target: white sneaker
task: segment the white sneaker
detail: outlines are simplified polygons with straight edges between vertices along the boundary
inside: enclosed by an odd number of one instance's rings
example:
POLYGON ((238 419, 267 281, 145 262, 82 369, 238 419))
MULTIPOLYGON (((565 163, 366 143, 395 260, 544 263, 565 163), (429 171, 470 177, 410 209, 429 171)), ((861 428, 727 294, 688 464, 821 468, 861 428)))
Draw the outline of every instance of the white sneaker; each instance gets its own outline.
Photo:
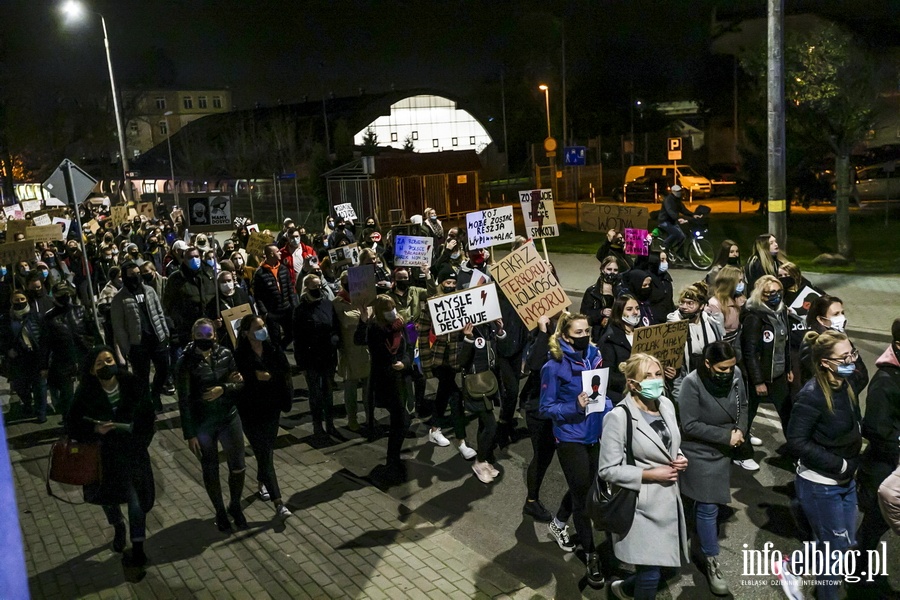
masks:
POLYGON ((790 571, 790 563, 786 558, 779 561, 773 561, 772 568, 773 574, 777 576, 781 584, 782 589, 789 600, 803 600, 803 595, 801 592, 801 578, 790 571))
POLYGON ((763 445, 763 441, 759 438, 751 434, 750 439, 751 446, 758 447, 763 445))
POLYGON ((758 471, 760 468, 759 464, 753 459, 748 459, 744 460, 734 460, 733 463, 738 466, 746 470, 751 471, 758 471))
POLYGON ((494 479, 489 470, 489 464, 485 462, 480 462, 476 461, 473 465, 472 468, 477 478, 483 483, 487 484, 492 483, 494 479))
POLYGON ((286 518, 292 516, 292 512, 288 509, 286 505, 282 504, 278 506, 277 505, 275 513, 276 518, 286 518))
POLYGON ((470 448, 466 445, 465 440, 459 444, 458 449, 459 453, 462 455, 464 459, 469 460, 474 459, 477 455, 476 451, 470 448))
POLYGON ((449 441, 442 433, 440 428, 436 428, 430 430, 428 434, 428 440, 433 443, 440 447, 445 447, 450 445, 449 441))
POLYGON ((271 498, 270 494, 264 484, 260 484, 258 491, 258 495, 261 500, 266 501, 270 500, 271 498))
POLYGON ((501 473, 490 463, 486 462, 488 472, 489 472, 492 478, 496 478, 501 473))

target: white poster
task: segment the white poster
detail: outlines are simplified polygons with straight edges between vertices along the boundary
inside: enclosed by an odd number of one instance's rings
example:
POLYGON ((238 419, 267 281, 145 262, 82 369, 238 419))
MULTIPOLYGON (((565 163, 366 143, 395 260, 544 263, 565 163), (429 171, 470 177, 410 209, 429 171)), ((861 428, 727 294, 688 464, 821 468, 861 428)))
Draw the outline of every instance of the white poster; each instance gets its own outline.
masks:
POLYGON ((336 214, 346 220, 354 222, 357 220, 357 216, 353 207, 351 203, 345 203, 341 204, 335 205, 335 210, 336 214))
POLYGON ((520 190, 519 196, 527 238, 534 239, 559 236, 559 229, 555 214, 552 189, 520 190))
POLYGON ((395 239, 394 246, 394 266, 431 267, 433 246, 434 241, 432 237, 424 236, 410 236, 400 235, 395 239))
POLYGON ((52 222, 50 216, 46 214, 42 214, 44 215, 39 215, 33 219, 34 226, 43 226, 50 225, 52 222))
POLYGON ((609 367, 606 368, 583 371, 581 372, 582 380, 582 391, 588 395, 589 404, 586 408, 586 414, 597 412, 604 412, 606 404, 606 397, 609 375, 609 367))
POLYGON ((7 219, 16 220, 24 220, 24 212, 22 208, 18 203, 13 205, 4 207, 3 209, 7 219))
POLYGON ((66 219, 59 217, 54 217, 52 221, 55 224, 59 224, 63 232, 63 239, 67 238, 70 229, 71 223, 71 219, 66 219))
POLYGON ((505 243, 510 243, 514 240, 515 234, 513 212, 513 206, 503 207, 470 213, 466 214, 467 224, 467 232, 470 249, 483 248, 505 243))
POLYGON ((464 287, 469 288, 477 287, 479 286, 491 282, 491 280, 487 275, 476 268, 472 268, 472 275, 469 283, 464 287))
POLYGON ((36 212, 41 210, 41 201, 36 199, 32 200, 22 200, 21 204, 23 212, 27 213, 36 212))
POLYGON ((808 313, 811 302, 816 298, 820 296, 820 294, 811 288, 807 286, 804 287, 790 306, 797 314, 805 319, 806 314, 808 313))
POLYGON ((500 319, 501 315, 496 286, 493 283, 486 285, 428 299, 428 308, 431 316, 433 329, 436 335, 443 335, 464 329, 467 324, 477 325, 500 319))

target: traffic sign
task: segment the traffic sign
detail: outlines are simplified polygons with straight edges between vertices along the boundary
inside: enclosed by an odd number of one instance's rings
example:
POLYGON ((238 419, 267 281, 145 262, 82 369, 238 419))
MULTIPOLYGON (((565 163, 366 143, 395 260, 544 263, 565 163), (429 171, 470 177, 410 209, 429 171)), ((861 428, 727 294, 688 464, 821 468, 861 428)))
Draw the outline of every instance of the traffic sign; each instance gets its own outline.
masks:
POLYGON ((575 146, 573 147, 564 147, 564 166, 586 166, 586 147, 582 146, 575 146))
POLYGON ((68 159, 64 159, 47 180, 43 183, 43 187, 71 206, 80 205, 90 194, 98 181, 68 159), (70 198, 66 185, 65 176, 66 169, 70 172, 72 188, 75 198, 70 198))
POLYGON ((296 176, 296 172, 291 172, 293 173, 283 173, 279 175, 278 174, 278 179, 281 180, 286 180, 295 179, 297 175, 296 176))
POLYGON ((682 140, 679 136, 678 138, 668 138, 667 142, 668 154, 668 160, 677 161, 682 159, 682 140))

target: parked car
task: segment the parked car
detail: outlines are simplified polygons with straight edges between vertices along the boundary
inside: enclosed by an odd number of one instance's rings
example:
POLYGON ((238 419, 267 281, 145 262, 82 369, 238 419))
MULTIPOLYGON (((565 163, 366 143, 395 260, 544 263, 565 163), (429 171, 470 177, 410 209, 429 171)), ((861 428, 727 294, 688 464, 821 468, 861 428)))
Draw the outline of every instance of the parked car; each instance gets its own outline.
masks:
POLYGON ((856 196, 857 200, 875 200, 896 199, 900 198, 900 161, 888 161, 882 163, 868 166, 857 169, 856 196))
POLYGON ((629 167, 626 173, 623 187, 614 190, 613 194, 616 199, 625 199, 625 188, 632 182, 641 177, 647 177, 658 182, 664 182, 665 186, 658 185, 659 189, 665 188, 664 196, 670 186, 677 183, 687 190, 690 198, 709 197, 712 191, 712 186, 709 179, 701 175, 688 165, 662 164, 664 165, 636 165, 629 167))
POLYGON ((665 177, 657 177, 643 176, 633 180, 623 186, 620 197, 616 200, 627 202, 661 202, 669 192, 670 186, 665 177))

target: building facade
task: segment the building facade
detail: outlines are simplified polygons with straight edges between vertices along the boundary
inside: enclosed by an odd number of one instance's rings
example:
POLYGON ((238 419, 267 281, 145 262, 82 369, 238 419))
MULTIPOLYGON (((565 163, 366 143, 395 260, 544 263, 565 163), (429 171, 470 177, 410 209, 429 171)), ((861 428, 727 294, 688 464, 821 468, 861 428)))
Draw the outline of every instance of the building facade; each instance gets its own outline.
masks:
POLYGON ((232 92, 227 89, 206 89, 202 90, 166 90, 124 91, 127 122, 125 126, 129 158, 134 158, 160 143, 189 123, 207 115, 223 113, 232 110, 232 92))

